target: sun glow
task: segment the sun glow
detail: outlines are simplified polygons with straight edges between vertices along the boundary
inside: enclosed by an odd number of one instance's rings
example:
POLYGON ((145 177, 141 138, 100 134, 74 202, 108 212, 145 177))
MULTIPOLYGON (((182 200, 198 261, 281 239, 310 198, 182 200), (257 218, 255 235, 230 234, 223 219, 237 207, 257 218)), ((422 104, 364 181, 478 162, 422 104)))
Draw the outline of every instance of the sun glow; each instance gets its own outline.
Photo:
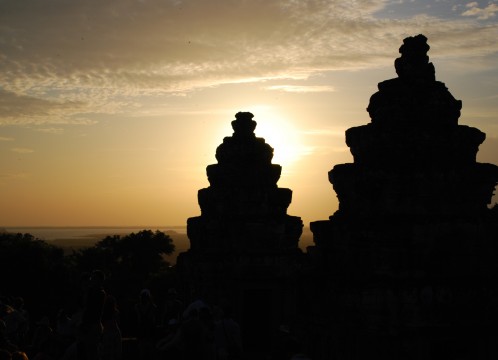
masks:
POLYGON ((269 106, 259 105, 251 107, 251 111, 254 115, 254 120, 258 123, 255 132, 256 136, 264 138, 266 142, 274 148, 274 155, 272 163, 282 165, 284 170, 289 167, 305 154, 305 152, 300 139, 298 130, 293 124, 291 120, 281 115, 273 108, 269 106))

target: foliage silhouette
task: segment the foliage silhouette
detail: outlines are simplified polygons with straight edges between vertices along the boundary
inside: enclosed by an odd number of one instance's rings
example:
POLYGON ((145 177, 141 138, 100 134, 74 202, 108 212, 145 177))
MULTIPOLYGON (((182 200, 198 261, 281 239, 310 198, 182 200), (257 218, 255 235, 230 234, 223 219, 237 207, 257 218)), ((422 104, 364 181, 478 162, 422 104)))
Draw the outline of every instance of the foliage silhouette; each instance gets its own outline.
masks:
POLYGON ((164 256, 174 253, 175 247, 171 237, 160 231, 143 230, 122 237, 118 235, 108 236, 91 247, 74 252, 72 256, 72 262, 79 273, 84 273, 96 269, 100 269, 108 275, 108 284, 115 294, 128 293, 146 285, 149 279, 158 273, 168 271, 169 265, 164 256))
POLYGON ((159 231, 144 230, 124 236, 108 236, 93 246, 75 251, 70 255, 65 256, 63 248, 51 244, 28 234, 0 232, 0 296, 7 301, 14 297, 22 296, 34 322, 45 316, 53 318, 62 307, 70 311, 74 311, 81 302, 82 290, 90 272, 95 269, 101 269, 106 275, 105 289, 125 302, 133 303, 138 292, 144 287, 159 288, 171 282, 174 274, 164 256, 174 253, 175 247, 172 240, 167 234, 159 231))
POLYGON ((20 296, 24 298, 28 307, 35 311, 47 311, 50 303, 59 297, 58 293, 62 284, 67 283, 69 279, 68 265, 65 261, 63 250, 29 234, 0 233, 0 280, 2 295, 7 296, 20 296), (46 299, 45 303, 38 301, 41 293, 46 299))

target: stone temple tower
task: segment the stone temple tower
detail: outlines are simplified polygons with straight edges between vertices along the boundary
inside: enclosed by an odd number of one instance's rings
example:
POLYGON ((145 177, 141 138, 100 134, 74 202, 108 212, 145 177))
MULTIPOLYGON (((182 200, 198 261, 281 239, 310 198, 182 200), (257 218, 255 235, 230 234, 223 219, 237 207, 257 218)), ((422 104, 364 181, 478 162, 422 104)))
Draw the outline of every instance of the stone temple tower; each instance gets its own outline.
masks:
POLYGON ((405 38, 394 66, 399 77, 378 83, 379 91, 372 95, 367 109, 372 123, 346 130, 346 141, 354 158, 354 163, 335 165, 328 175, 339 200, 339 209, 330 219, 311 223, 315 246, 309 249, 314 284, 307 291, 315 308, 305 312, 309 328, 305 333, 311 348, 316 350, 313 358, 334 359, 360 359, 381 357, 385 359, 431 359, 436 358, 487 359, 498 354, 496 347, 498 316, 498 208, 488 209, 498 178, 498 166, 475 162, 479 146, 485 139, 485 134, 476 128, 458 124, 462 102, 454 98, 443 83, 435 80, 435 70, 427 55, 429 48, 425 35, 405 38))
POLYGON ((294 310, 295 289, 293 279, 301 253, 297 246, 302 230, 302 220, 298 217, 287 215, 287 207, 291 204, 292 190, 276 186, 281 174, 281 165, 272 164, 273 148, 255 134, 256 123, 250 112, 238 112, 232 122, 233 135, 225 138, 216 151, 217 164, 209 165, 206 170, 210 186, 198 191, 198 200, 201 210, 201 216, 189 218, 187 222, 187 233, 190 240, 190 249, 179 257, 178 266, 192 293, 213 304, 230 303, 241 326, 246 344, 263 344, 270 340, 272 329, 287 321, 294 310))

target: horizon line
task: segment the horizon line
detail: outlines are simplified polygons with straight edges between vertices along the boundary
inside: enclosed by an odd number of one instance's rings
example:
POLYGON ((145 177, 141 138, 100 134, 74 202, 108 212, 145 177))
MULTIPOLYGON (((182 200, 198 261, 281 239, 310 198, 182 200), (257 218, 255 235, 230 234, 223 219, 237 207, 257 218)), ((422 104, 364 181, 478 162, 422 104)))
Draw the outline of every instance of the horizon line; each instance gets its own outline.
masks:
MULTIPOLYGON (((98 229, 127 228, 134 228, 138 229, 141 228, 145 229, 160 228, 169 228, 173 229, 178 228, 186 228, 187 224, 183 225, 123 225, 63 225, 0 225, 0 229, 17 228, 31 229, 36 228, 47 229, 64 228, 69 229, 84 228, 91 229, 91 228, 98 229)), ((309 226, 303 225, 303 229, 305 228, 309 228, 309 226)))
POLYGON ((186 224, 184 225, 0 225, 0 228, 6 228, 4 229, 11 228, 42 228, 46 229, 59 228, 119 228, 182 228, 187 226, 186 224))

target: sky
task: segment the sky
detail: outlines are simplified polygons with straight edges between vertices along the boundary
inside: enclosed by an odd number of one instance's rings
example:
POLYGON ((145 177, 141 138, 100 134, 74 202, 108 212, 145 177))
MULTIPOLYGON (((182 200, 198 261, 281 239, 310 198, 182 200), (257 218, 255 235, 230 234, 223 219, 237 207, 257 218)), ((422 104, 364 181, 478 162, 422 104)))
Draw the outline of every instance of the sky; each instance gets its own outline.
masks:
POLYGON ((238 111, 251 111, 258 124, 255 133, 275 149, 273 162, 284 167, 278 186, 293 189, 293 201, 287 213, 301 217, 306 227, 311 221, 325 220, 337 210, 338 202, 327 174, 335 164, 354 162, 344 139, 345 129, 370 123, 366 107, 379 82, 396 77, 393 63, 404 38, 424 33, 431 48, 428 54, 436 69, 436 79, 445 83, 455 98, 464 101, 459 124, 477 127, 488 135, 478 154, 478 162, 498 163, 498 1, 335 0, 0 0, 0 226, 110 226, 183 225, 189 217, 200 215, 196 191, 209 186, 204 168, 215 163, 216 146, 233 133, 230 124, 238 111))

